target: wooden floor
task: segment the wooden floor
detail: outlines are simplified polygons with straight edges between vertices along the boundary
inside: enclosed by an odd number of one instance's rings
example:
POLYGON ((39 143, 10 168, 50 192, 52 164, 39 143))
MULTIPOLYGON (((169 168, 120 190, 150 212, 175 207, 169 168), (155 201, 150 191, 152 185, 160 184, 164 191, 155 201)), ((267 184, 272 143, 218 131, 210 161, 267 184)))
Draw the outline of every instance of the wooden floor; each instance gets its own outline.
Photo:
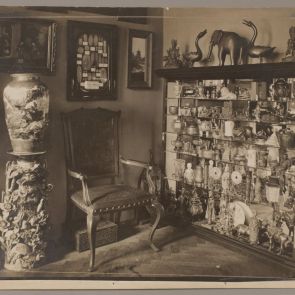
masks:
POLYGON ((0 278, 53 279, 77 279, 81 278, 98 279, 116 278, 121 279, 157 279, 180 280, 219 280, 225 277, 229 280, 283 279, 295 278, 295 271, 288 270, 277 264, 252 254, 248 250, 232 249, 224 244, 220 245, 197 235, 192 228, 178 228, 170 226, 161 228, 156 232, 155 241, 163 250, 159 252, 153 252, 146 243, 150 227, 146 225, 135 228, 133 232, 129 233, 129 237, 122 238, 119 242, 104 246, 96 249, 96 270, 91 273, 87 273, 89 254, 89 250, 81 253, 71 252, 64 255, 57 247, 53 256, 53 261, 31 271, 16 273, 7 271, 3 269, 0 272, 0 278))

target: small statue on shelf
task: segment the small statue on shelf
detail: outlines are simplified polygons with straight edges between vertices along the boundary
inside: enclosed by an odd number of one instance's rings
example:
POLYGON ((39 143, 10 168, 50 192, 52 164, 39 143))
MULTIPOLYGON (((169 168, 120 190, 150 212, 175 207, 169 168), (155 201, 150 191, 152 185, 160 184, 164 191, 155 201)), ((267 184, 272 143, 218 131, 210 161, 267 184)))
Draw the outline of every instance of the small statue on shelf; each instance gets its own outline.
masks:
POLYGON ((275 246, 278 245, 279 247, 278 254, 281 255, 285 255, 292 251, 293 247, 293 245, 291 237, 284 233, 282 229, 274 224, 269 224, 267 227, 267 234, 269 238, 269 251, 275 251, 277 250, 275 246))
POLYGON ((226 206, 224 212, 224 214, 219 214, 218 218, 215 225, 214 225, 213 229, 218 232, 222 234, 228 235, 232 235, 231 234, 233 230, 233 215, 232 210, 230 210, 228 206, 226 206))
POLYGON ((186 211, 186 201, 185 190, 186 189, 182 188, 180 194, 178 198, 178 204, 179 212, 181 216, 184 216, 186 211))
POLYGON ((261 116, 260 118, 261 114, 261 109, 259 104, 258 102, 254 110, 253 111, 253 115, 256 121, 259 122, 260 122, 261 116))
POLYGON ((189 210, 192 216, 197 216, 203 213, 203 209, 201 200, 196 188, 193 191, 193 193, 190 199, 189 210))
POLYGON ((212 224, 215 220, 215 203, 213 194, 211 190, 210 189, 209 193, 207 205, 206 216, 204 217, 208 220, 208 224, 212 224))
POLYGON ((187 163, 187 168, 185 170, 184 175, 184 179, 187 184, 192 184, 194 183, 195 175, 194 170, 192 168, 192 163, 187 163))
POLYGON ((225 217, 225 215, 227 207, 227 202, 226 195, 223 193, 222 193, 220 198, 219 207, 219 215, 218 213, 219 219, 224 219, 225 217))
POLYGON ((289 231, 288 235, 294 238, 294 234, 295 218, 295 209, 293 206, 293 210, 290 212, 289 212, 286 211, 282 213, 281 220, 286 223, 286 227, 287 226, 289 231))
POLYGON ((179 47, 177 44, 177 40, 173 39, 171 41, 171 49, 170 47, 167 51, 167 56, 164 56, 163 61, 165 62, 164 67, 168 67, 172 68, 181 66, 180 52, 179 47))
POLYGON ((199 32, 195 40, 195 42, 196 52, 190 52, 191 61, 194 66, 194 63, 201 61, 201 60, 203 56, 201 49, 198 43, 200 38, 201 39, 205 34, 206 36, 207 31, 206 29, 203 31, 199 32))
POLYGON ((268 58, 272 56, 273 52, 276 47, 267 46, 261 45, 255 45, 255 43, 258 33, 257 28, 253 22, 251 21, 243 20, 243 24, 244 24, 249 27, 253 30, 253 35, 249 43, 248 42, 247 50, 248 56, 252 58, 259 58, 260 62, 261 64, 262 62, 264 57, 268 57, 268 58))
POLYGON ((191 52, 188 51, 188 47, 186 45, 185 51, 182 55, 181 64, 181 66, 187 68, 191 68, 193 65, 193 61, 191 57, 191 52))
POLYGON ((249 227, 249 242, 254 245, 258 243, 259 234, 261 223, 261 222, 257 217, 257 213, 255 212, 253 212, 253 216, 250 218, 249 227))
POLYGON ((290 38, 288 39, 286 55, 285 58, 281 59, 285 62, 290 62, 295 61, 295 28, 293 25, 291 28, 290 26, 289 32, 290 38))
POLYGON ((258 176, 256 176, 255 182, 255 186, 254 190, 255 192, 255 196, 253 202, 254 203, 260 204, 262 200, 262 187, 261 178, 258 176))

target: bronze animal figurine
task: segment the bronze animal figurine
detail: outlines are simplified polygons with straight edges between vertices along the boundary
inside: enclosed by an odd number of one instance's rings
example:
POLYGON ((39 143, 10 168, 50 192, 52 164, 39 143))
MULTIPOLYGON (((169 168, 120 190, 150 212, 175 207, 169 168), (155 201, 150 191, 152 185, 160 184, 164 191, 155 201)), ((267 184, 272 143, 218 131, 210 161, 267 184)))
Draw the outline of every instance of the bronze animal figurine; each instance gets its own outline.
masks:
POLYGON ((253 58, 259 58, 261 63, 263 57, 266 57, 271 55, 276 47, 266 46, 259 45, 255 45, 255 41, 257 37, 258 33, 257 32, 257 28, 255 25, 252 21, 243 20, 243 22, 242 23, 249 27, 253 30, 253 35, 248 45, 248 55, 253 58))
POLYGON ((287 227, 288 227, 289 232, 289 236, 290 236, 294 237, 294 233, 295 217, 295 213, 294 211, 292 212, 283 212, 281 218, 281 220, 285 222, 287 227))
POLYGON ((192 52, 190 53, 191 57, 191 61, 192 63, 197 62, 201 60, 203 56, 201 49, 198 43, 200 38, 201 39, 205 34, 206 36, 207 31, 206 28, 205 30, 199 33, 198 34, 195 40, 195 42, 196 52, 192 52))
POLYGON ((219 65, 222 66, 225 64, 226 55, 230 55, 231 64, 235 65, 242 64, 247 64, 247 57, 248 41, 244 38, 234 32, 229 32, 221 30, 215 30, 212 35, 209 47, 207 58, 204 60, 210 61, 213 47, 216 45, 218 46, 218 53, 219 65))
POLYGON ((279 246, 279 250, 278 254, 280 255, 284 255, 288 253, 293 247, 293 245, 291 237, 284 233, 283 233, 282 229, 275 226, 271 226, 269 225, 267 229, 267 233, 269 240, 269 251, 273 251, 274 249, 275 244, 278 244, 279 246))

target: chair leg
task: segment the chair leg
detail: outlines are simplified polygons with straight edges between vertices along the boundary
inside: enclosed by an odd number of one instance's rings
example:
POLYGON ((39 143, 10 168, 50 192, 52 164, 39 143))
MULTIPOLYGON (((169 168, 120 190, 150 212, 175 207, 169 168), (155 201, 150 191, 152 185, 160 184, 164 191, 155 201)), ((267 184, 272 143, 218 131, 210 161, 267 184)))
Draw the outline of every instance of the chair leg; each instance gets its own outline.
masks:
POLYGON ((150 204, 152 205, 146 206, 146 207, 151 216, 151 208, 156 210, 156 218, 152 226, 152 228, 149 237, 149 243, 151 248, 156 252, 160 250, 158 247, 156 247, 152 240, 153 240, 153 237, 161 218, 162 217, 164 213, 164 209, 162 205, 159 201, 155 200, 150 204))
POLYGON ((87 230, 90 248, 90 254, 89 271, 92 272, 94 267, 95 261, 95 248, 96 234, 96 230, 99 219, 100 220, 99 216, 95 216, 91 213, 87 215, 87 230))
POLYGON ((62 239, 62 243, 64 243, 67 248, 74 248, 74 230, 76 229, 75 226, 75 221, 73 217, 74 215, 74 210, 75 208, 72 202, 68 201, 66 207, 66 215, 65 220, 62 226, 62 233, 63 231, 62 239))

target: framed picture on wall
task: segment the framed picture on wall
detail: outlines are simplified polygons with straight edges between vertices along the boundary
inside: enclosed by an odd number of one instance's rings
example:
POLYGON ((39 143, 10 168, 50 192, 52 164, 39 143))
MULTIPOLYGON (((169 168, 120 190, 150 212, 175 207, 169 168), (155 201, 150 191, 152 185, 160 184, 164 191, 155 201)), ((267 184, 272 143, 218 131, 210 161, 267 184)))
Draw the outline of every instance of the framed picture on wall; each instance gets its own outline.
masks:
POLYGON ((112 25, 84 22, 72 21, 68 21, 68 62, 67 67, 68 71, 67 76, 67 99, 71 101, 113 100, 116 99, 116 53, 117 27, 112 25))
POLYGON ((42 73, 54 71, 55 67, 56 37, 56 23, 51 21, 35 19, 11 19, 7 21, 0 21, 0 71, 7 72, 13 72, 17 70, 19 72, 42 72, 42 73))
POLYGON ((136 30, 129 30, 128 53, 128 80, 127 87, 132 89, 145 88, 151 88, 152 86, 152 39, 153 35, 152 32, 136 30))

